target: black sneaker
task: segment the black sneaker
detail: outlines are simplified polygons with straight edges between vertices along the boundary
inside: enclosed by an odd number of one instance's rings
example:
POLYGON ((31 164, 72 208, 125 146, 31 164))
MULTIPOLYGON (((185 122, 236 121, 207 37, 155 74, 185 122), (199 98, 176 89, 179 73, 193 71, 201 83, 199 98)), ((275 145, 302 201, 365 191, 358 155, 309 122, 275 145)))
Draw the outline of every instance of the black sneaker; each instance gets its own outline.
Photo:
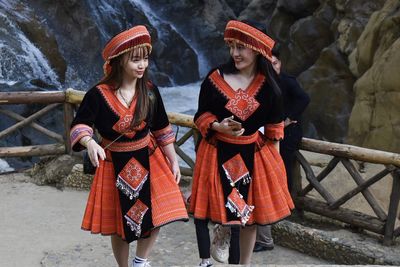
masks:
POLYGON ((259 243, 255 243, 255 245, 253 251, 254 252, 259 252, 263 251, 272 250, 274 249, 274 245, 266 246, 259 243))

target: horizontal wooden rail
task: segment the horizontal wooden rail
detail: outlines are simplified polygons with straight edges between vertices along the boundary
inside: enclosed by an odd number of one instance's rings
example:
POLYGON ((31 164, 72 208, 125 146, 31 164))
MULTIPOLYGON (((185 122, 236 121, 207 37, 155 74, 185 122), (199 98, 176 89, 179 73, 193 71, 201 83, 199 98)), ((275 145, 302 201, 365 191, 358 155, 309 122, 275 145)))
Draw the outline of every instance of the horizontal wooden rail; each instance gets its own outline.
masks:
POLYGON ((0 156, 1 158, 12 157, 26 157, 37 156, 54 155, 65 154, 66 150, 65 149, 65 144, 50 144, 46 145, 25 146, 15 147, 0 147, 0 156))
POLYGON ((77 90, 70 88, 68 88, 65 92, 65 102, 72 104, 79 104, 81 103, 86 92, 77 90))
POLYGON ((400 154, 394 153, 371 149, 354 146, 345 144, 341 144, 324 141, 316 140, 307 138, 303 138, 301 144, 300 148, 308 151, 331 155, 341 157, 349 158, 353 159, 373 163, 386 164, 391 164, 400 167, 400 154))
POLYGON ((340 208, 336 210, 331 210, 327 204, 323 202, 313 199, 306 197, 296 197, 295 200, 296 207, 318 214, 346 223, 380 234, 384 234, 384 223, 377 218, 355 211, 344 208, 340 208))
POLYGON ((65 102, 65 91, 28 91, 26 92, 0 92, 0 104, 38 104, 61 103, 65 102))

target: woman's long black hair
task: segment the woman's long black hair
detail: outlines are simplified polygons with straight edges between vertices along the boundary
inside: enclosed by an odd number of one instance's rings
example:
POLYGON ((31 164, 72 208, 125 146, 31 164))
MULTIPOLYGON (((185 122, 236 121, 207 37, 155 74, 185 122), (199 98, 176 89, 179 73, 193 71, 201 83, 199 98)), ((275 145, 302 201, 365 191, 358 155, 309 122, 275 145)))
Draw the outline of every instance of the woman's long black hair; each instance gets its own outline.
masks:
MULTIPOLYGON (((282 92, 278 82, 279 78, 277 74, 273 68, 271 62, 264 57, 260 53, 257 57, 256 68, 256 72, 262 73, 266 77, 266 81, 272 88, 279 101, 282 96, 282 92)), ((232 57, 230 57, 229 61, 223 65, 222 64, 222 69, 223 73, 230 74, 234 74, 240 72, 236 67, 232 57)), ((244 20, 240 21, 247 24, 265 33, 265 28, 261 24, 251 21, 244 20)))

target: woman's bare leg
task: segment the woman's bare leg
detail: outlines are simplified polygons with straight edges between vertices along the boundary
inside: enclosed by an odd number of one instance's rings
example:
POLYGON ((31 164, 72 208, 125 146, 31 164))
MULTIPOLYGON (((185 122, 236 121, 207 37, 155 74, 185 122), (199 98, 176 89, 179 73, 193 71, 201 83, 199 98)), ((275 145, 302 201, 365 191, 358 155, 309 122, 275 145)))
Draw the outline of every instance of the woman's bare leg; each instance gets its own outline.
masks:
POLYGON ((251 261, 251 258, 256 238, 256 226, 252 225, 254 226, 247 226, 243 228, 241 228, 240 235, 240 264, 249 265, 250 265, 251 261))
POLYGON ((159 228, 153 230, 150 237, 148 238, 143 239, 139 239, 137 242, 136 255, 137 256, 144 259, 147 259, 149 255, 152 250, 154 244, 157 238, 159 232, 159 228))
POLYGON ((111 238, 111 242, 114 255, 115 258, 119 267, 128 267, 129 249, 129 244, 120 237, 116 235, 112 235, 111 238))

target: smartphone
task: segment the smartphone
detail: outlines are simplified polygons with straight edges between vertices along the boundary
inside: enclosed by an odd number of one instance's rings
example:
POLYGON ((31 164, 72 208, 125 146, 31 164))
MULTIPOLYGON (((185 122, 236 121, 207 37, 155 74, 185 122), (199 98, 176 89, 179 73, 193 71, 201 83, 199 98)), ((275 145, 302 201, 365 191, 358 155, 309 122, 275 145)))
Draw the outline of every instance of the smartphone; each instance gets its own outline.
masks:
POLYGON ((232 126, 235 131, 242 129, 242 124, 239 122, 229 118, 229 122, 230 126, 232 126))

